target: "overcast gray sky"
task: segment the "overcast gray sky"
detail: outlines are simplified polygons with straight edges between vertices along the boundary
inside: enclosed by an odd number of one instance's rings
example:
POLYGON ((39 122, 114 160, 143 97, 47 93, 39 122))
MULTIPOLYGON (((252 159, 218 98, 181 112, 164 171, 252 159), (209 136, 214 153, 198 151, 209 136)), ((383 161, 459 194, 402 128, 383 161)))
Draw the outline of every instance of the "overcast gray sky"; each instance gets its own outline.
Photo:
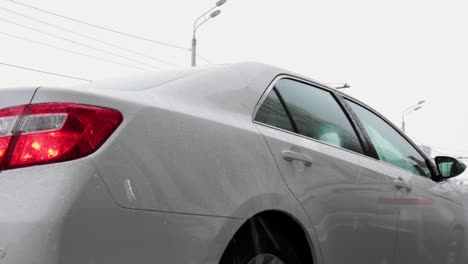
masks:
MULTIPOLYGON (((222 14, 200 28, 198 35, 200 54, 212 63, 229 63, 243 61, 258 61, 283 67, 324 82, 348 82, 353 87, 345 91, 370 105, 400 126, 402 110, 422 100, 427 100, 422 109, 407 116, 407 132, 417 143, 426 144, 445 154, 468 156, 468 125, 465 120, 468 115, 467 97, 468 93, 468 38, 465 33, 468 22, 467 1, 401 0, 385 1, 357 0, 353 1, 337 0, 318 1, 304 0, 229 0, 222 8, 222 14)), ((175 68, 165 64, 95 42, 27 19, 7 11, 13 11, 42 20, 185 67, 189 65, 189 51, 156 45, 92 28, 29 9, 6 0, 0 0, 0 62, 20 65, 94 80, 138 73, 139 69, 113 64, 12 38, 1 33, 7 33, 120 63, 149 69, 148 64, 163 68, 175 68), (148 65, 116 57, 14 25, 1 19, 12 21, 142 62, 148 65)), ((86 0, 77 1, 39 0, 18 0, 44 9, 103 26, 181 46, 190 46, 192 21, 214 4, 213 0, 142 1, 86 0)), ((41 85, 70 86, 81 82, 58 77, 53 77, 0 66, 0 87, 28 85, 41 85)))

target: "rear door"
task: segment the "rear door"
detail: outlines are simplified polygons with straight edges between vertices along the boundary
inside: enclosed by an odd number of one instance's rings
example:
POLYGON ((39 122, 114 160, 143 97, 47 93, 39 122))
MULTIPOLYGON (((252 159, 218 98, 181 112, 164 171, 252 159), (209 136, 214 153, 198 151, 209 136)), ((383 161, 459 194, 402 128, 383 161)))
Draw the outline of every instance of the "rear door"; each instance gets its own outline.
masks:
POLYGON ((264 134, 273 155, 288 186, 306 210, 315 228, 325 264, 351 263, 370 264, 385 264, 394 263, 394 255, 397 227, 397 205, 386 202, 395 199, 396 192, 393 183, 395 179, 384 173, 380 163, 367 156, 367 145, 357 133, 355 128, 337 97, 329 91, 293 77, 280 77, 273 83, 259 104, 255 117, 258 129, 264 134))
POLYGON ((399 227, 396 254, 396 263, 403 264, 424 263, 431 264, 456 264, 467 263, 466 254, 466 232, 467 228, 463 203, 463 198, 450 182, 436 182, 431 179, 433 171, 430 163, 419 150, 412 145, 406 138, 382 118, 365 107, 355 102, 347 101, 362 123, 382 163, 386 168, 387 172, 397 177, 396 186, 400 190, 396 200, 389 201, 399 205, 399 227))

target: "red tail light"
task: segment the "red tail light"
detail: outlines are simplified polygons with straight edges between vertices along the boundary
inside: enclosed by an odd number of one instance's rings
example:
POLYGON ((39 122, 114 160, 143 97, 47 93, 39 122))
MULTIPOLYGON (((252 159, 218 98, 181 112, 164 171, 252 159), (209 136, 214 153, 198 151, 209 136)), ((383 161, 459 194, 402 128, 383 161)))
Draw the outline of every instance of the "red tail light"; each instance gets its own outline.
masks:
POLYGON ((0 170, 66 161, 80 158, 89 155, 98 149, 121 123, 123 119, 121 113, 115 110, 85 105, 62 103, 45 103, 19 106, 0 110, 0 170))

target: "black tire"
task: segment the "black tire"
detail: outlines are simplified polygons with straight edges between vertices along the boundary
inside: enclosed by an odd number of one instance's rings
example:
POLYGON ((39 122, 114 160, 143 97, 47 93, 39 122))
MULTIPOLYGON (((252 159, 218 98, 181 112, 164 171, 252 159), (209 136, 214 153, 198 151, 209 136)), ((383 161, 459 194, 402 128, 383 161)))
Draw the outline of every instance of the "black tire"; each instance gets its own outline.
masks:
POLYGON ((451 264, 466 263, 466 259, 464 252, 465 245, 464 232, 462 228, 457 227, 452 230, 450 237, 449 235, 450 240, 446 242, 447 248, 446 253, 447 251, 446 259, 444 263, 451 264), (463 262, 463 259, 465 259, 465 262, 463 262))
POLYGON ((302 260, 303 258, 296 249, 298 245, 293 241, 287 237, 284 231, 276 230, 271 230, 259 221, 251 221, 248 225, 243 227, 230 242, 221 259, 220 264, 277 264, 307 264, 302 260))

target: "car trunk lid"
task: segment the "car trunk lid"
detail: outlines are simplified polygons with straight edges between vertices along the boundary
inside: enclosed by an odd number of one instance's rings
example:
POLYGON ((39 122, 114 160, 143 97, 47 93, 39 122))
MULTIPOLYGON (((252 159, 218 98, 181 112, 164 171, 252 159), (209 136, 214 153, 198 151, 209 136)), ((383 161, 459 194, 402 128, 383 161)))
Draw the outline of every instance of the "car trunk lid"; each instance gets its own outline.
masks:
POLYGON ((16 106, 20 105, 29 104, 32 100, 36 90, 39 88, 37 87, 18 87, 16 88, 0 88, 0 109, 8 107, 16 106))

